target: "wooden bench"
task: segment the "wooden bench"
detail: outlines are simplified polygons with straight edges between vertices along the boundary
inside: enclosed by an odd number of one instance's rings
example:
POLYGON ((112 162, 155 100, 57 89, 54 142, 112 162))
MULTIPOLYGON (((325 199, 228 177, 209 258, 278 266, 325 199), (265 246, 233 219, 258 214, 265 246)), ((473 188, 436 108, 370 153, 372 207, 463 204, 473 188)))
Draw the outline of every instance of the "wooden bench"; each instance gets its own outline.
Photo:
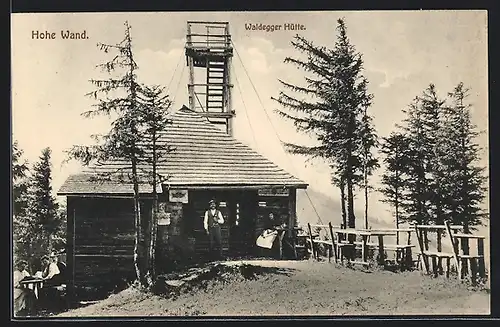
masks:
POLYGON ((462 242, 467 242, 466 251, 467 252, 458 254, 459 268, 459 278, 463 279, 468 272, 473 283, 477 282, 476 281, 476 273, 482 278, 486 278, 486 273, 484 257, 484 244, 485 236, 459 233, 454 233, 453 237, 455 241, 456 252, 465 252, 460 250, 462 242), (477 243, 477 254, 472 256, 469 252, 469 247, 468 240, 475 240, 477 243))
POLYGON ((344 258, 348 260, 348 261, 350 260, 349 256, 346 256, 346 250, 344 249, 348 249, 352 251, 355 245, 348 242, 345 243, 343 242, 340 243, 338 243, 337 246, 338 252, 337 257, 340 258, 342 264, 344 262, 344 258))
POLYGON ((425 257, 430 258, 431 258, 432 266, 432 271, 435 277, 437 277, 439 273, 439 269, 438 260, 443 259, 445 259, 446 263, 446 268, 445 273, 446 277, 449 277, 449 275, 451 268, 451 260, 454 256, 454 254, 452 253, 443 252, 435 251, 424 251, 423 253, 425 257))
POLYGON ((412 268, 413 267, 412 248, 416 246, 413 245, 403 244, 386 244, 384 247, 385 250, 390 251, 394 251, 396 256, 396 260, 397 264, 399 264, 401 270, 408 270, 412 268))
POLYGON ((332 261, 331 260, 332 253, 335 251, 335 247, 334 243, 330 240, 324 240, 316 239, 312 239, 312 242, 315 244, 323 244, 328 246, 328 262, 332 261))

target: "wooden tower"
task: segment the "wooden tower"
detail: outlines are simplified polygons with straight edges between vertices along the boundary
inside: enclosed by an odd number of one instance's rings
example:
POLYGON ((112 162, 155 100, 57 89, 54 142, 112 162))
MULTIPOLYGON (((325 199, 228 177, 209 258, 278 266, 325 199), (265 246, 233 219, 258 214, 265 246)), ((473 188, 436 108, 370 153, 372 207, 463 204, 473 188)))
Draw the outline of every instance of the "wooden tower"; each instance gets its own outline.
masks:
POLYGON ((187 33, 185 51, 187 62, 189 69, 189 81, 188 88, 190 109, 197 112, 206 117, 211 123, 223 125, 224 129, 229 135, 233 136, 232 121, 235 113, 232 108, 231 93, 232 88, 230 71, 233 52, 228 22, 213 22, 187 21, 187 33))

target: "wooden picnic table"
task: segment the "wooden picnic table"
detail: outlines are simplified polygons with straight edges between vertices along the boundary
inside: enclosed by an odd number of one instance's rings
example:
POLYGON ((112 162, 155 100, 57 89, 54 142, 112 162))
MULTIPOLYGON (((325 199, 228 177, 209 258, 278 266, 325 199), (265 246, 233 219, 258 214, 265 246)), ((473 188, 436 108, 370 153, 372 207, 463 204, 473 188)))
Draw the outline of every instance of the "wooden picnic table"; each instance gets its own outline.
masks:
MULTIPOLYGON (((361 241, 362 263, 363 264, 367 264, 368 244, 368 237, 373 236, 377 236, 378 238, 379 264, 383 265, 385 264, 384 251, 384 236, 393 236, 397 233, 390 231, 364 230, 348 228, 349 229, 336 229, 335 231, 339 237, 337 238, 341 239, 339 235, 352 235, 361 236, 362 240, 361 241)), ((349 242, 344 240, 343 244, 352 244, 349 242)))
POLYGON ((24 280, 19 282, 19 283, 23 288, 27 288, 33 290, 34 294, 37 300, 39 297, 39 293, 41 288, 43 288, 43 285, 45 281, 42 279, 33 279, 31 280, 24 280))
POLYGON ((457 241, 454 244, 456 248, 454 250, 458 257, 459 263, 459 269, 460 277, 465 274, 464 268, 467 268, 471 277, 475 278, 476 269, 480 276, 484 278, 486 275, 485 270, 484 247, 484 241, 486 237, 482 235, 476 235, 460 233, 454 233, 453 238, 457 241), (477 250, 477 254, 472 256, 469 252, 469 247, 468 240, 476 240, 477 250), (461 243, 465 242, 467 245, 463 250, 460 254, 462 248, 461 243))

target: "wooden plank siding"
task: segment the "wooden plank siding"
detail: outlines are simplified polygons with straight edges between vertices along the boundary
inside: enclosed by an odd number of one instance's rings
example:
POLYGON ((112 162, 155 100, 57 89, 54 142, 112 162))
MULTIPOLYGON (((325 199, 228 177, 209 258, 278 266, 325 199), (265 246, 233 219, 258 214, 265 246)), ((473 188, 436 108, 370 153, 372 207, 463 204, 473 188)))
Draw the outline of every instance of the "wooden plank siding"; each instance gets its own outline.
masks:
POLYGON ((68 264, 72 273, 73 284, 76 288, 94 286, 103 286, 107 284, 111 287, 128 279, 133 279, 135 275, 133 260, 133 253, 135 238, 133 207, 133 199, 117 199, 69 197, 68 204, 69 216, 73 218, 68 220, 68 229, 74 228, 68 236, 68 242, 72 245, 69 249, 68 264))

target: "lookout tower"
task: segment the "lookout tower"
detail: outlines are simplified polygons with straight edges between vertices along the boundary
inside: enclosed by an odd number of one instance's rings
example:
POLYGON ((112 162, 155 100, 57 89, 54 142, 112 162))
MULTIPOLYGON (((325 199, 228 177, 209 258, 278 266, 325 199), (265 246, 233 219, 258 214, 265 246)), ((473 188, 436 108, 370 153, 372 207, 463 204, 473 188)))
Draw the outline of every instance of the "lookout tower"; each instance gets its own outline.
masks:
POLYGON ((187 21, 187 33, 185 51, 187 62, 189 69, 189 81, 188 88, 190 109, 197 112, 201 115, 206 117, 212 123, 221 125, 228 134, 232 136, 233 132, 232 127, 232 119, 235 113, 232 108, 231 93, 232 88, 230 71, 233 52, 228 22, 211 22, 187 21))

